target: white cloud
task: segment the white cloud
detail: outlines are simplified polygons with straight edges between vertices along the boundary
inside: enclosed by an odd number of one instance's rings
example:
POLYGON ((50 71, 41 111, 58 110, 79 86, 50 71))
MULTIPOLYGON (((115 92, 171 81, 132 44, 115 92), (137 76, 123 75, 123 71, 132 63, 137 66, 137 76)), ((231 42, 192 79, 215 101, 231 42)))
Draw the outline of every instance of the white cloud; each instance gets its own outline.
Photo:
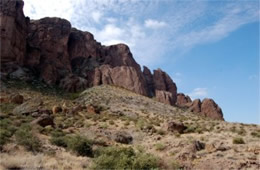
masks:
POLYGON ((189 92, 189 96, 193 99, 198 98, 204 98, 208 96, 208 89, 206 88, 196 88, 190 93, 189 92))
POLYGON ((145 20, 145 27, 153 29, 156 29, 164 27, 168 24, 164 23, 166 22, 154 20, 152 19, 147 19, 149 20, 145 20))
POLYGON ((97 40, 106 45, 114 43, 125 43, 129 45, 136 60, 141 64, 156 68, 164 62, 174 62, 177 56, 200 44, 218 41, 224 38, 243 25, 252 22, 259 20, 259 11, 258 4, 252 1, 246 3, 242 1, 228 1, 225 3, 212 3, 208 1, 185 1, 155 0, 151 1, 127 0, 46 0, 25 0, 25 5, 24 10, 26 15, 33 19, 37 19, 48 16, 53 17, 55 16, 67 19, 71 22, 73 27, 92 32, 97 40), (159 18, 157 21, 153 18, 159 18), (167 9, 162 12, 162 9, 167 9), (168 55, 170 53, 175 55, 168 55))
POLYGON ((92 12, 92 17, 95 22, 99 23, 100 22, 100 18, 101 18, 103 14, 99 11, 96 11, 92 12))

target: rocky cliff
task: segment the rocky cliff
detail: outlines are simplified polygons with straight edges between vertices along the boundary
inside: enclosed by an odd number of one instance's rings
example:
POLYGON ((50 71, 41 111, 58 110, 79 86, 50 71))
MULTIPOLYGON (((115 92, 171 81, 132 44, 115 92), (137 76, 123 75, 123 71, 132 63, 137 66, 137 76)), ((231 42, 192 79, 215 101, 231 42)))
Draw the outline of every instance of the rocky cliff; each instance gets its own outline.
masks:
POLYGON ((110 84, 122 87, 135 92, 139 94, 151 97, 155 97, 158 101, 172 105, 176 105, 180 107, 188 107, 193 112, 216 119, 223 120, 223 115, 221 110, 213 100, 209 99, 205 99, 201 104, 196 99, 193 103, 190 98, 184 95, 177 95, 177 87, 168 74, 161 70, 154 70, 152 75, 150 70, 145 66, 142 72, 140 65, 135 61, 131 52, 128 46, 124 44, 120 44, 108 46, 104 46, 100 43, 96 41, 91 33, 82 31, 72 28, 70 22, 64 19, 47 17, 39 20, 31 20, 25 17, 23 11, 23 1, 19 0, 14 1, 10 0, 1 0, 0 4, 1 34, 1 80, 5 77, 12 78, 16 78, 30 81, 33 76, 41 80, 49 85, 58 85, 67 91, 74 92, 87 88, 103 84, 110 84))

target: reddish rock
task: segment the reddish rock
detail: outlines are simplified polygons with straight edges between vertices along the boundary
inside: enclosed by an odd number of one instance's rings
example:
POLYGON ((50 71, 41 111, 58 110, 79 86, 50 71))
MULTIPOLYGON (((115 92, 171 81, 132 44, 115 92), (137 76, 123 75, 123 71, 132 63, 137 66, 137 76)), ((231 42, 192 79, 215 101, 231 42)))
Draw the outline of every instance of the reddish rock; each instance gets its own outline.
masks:
POLYGON ((222 111, 220 107, 214 102, 214 100, 206 98, 206 99, 203 100, 201 106, 201 113, 205 115, 207 117, 211 117, 209 118, 220 120, 224 120, 222 111))
POLYGON ((155 90, 167 91, 171 93, 172 94, 173 106, 176 102, 177 96, 177 89, 176 85, 169 76, 168 74, 159 69, 158 70, 154 70, 153 78, 154 86, 155 90))
POLYGON ((136 62, 133 57, 131 52, 128 46, 124 44, 115 44, 117 45, 113 45, 105 47, 104 46, 105 55, 104 60, 105 58, 104 64, 108 64, 112 67, 123 66, 127 66, 134 67, 137 72, 139 70, 141 73, 141 69, 140 67, 136 62))
POLYGON ((190 104, 189 108, 189 112, 190 111, 194 113, 200 113, 201 111, 201 103, 200 99, 196 99, 190 104))
POLYGON ((54 126, 54 124, 53 117, 47 114, 42 114, 42 115, 30 123, 33 124, 31 125, 37 124, 43 127, 47 126, 51 125, 49 126, 54 126))
POLYGON ((10 71, 10 65, 14 64, 23 65, 26 51, 26 38, 28 22, 28 19, 25 18, 23 11, 24 2, 21 0, 1 0, 0 3, 0 23, 1 21, 0 28, 0 43, 1 67, 1 71, 5 72, 10 71))
POLYGON ((70 74, 60 81, 60 85, 58 85, 66 91, 69 92, 77 92, 83 90, 87 88, 87 80, 83 78, 79 77, 75 75, 70 74))
POLYGON ((143 68, 143 73, 147 86, 147 88, 148 96, 152 97, 155 96, 154 84, 153 80, 153 76, 150 70, 145 65, 143 68))
POLYGON ((173 122, 169 122, 168 125, 167 130, 172 132, 176 131, 181 134, 182 133, 183 133, 186 128, 187 130, 187 128, 184 124, 180 122, 172 121, 173 122))
POLYGON ((13 103, 18 104, 22 104, 24 100, 24 97, 23 96, 19 94, 14 94, 16 95, 12 95, 10 98, 10 102, 13 103))
POLYGON ((39 20, 33 20, 30 22, 29 31, 27 38, 28 46, 28 53, 26 56, 26 66, 35 70, 40 73, 40 77, 48 84, 54 84, 71 72, 71 68, 70 63, 68 51, 68 40, 71 28, 70 23, 66 20, 58 18, 51 18, 47 17, 39 20))
POLYGON ((111 66, 107 65, 102 65, 101 67, 97 68, 96 67, 94 79, 93 81, 95 85, 104 84, 111 84, 122 87, 142 95, 147 95, 146 89, 145 82, 144 78, 139 74, 138 73, 134 67, 130 67, 124 66, 116 67, 112 68, 111 66))
POLYGON ((180 107, 187 107, 192 101, 189 96, 182 94, 184 93, 179 93, 178 92, 177 97, 176 105, 180 107))
POLYGON ((162 103, 168 104, 170 105, 174 105, 175 101, 174 103, 174 99, 172 93, 165 91, 159 90, 155 90, 155 92, 156 100, 162 103))

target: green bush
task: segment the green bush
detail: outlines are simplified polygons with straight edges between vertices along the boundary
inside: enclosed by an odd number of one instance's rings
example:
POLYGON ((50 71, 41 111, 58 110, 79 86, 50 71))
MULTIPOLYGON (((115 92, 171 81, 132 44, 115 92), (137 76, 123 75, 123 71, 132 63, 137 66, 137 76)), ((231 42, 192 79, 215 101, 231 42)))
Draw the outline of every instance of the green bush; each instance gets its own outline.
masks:
POLYGON ((87 156, 92 157, 93 155, 92 146, 92 142, 83 137, 79 136, 80 135, 75 136, 71 136, 67 135, 61 131, 57 130, 52 133, 52 136, 50 140, 51 143, 57 146, 63 147, 67 149, 72 151, 81 156, 87 156))
POLYGON ((82 156, 87 156, 92 157, 93 155, 92 147, 92 143, 88 140, 87 139, 80 136, 73 136, 69 137, 66 141, 67 141, 68 150, 69 149, 73 151, 79 155, 82 156))
POLYGON ((0 147, 1 147, 8 142, 10 137, 12 137, 12 136, 16 130, 16 129, 12 124, 11 120, 10 120, 7 118, 3 119, 1 119, 0 122, 0 147))
POLYGON ((51 139, 50 140, 51 144, 61 147, 62 147, 66 148, 67 146, 67 136, 66 138, 65 133, 58 129, 54 130, 56 131, 52 131, 51 135, 51 139))
POLYGON ((163 136, 163 135, 167 134, 165 133, 167 132, 162 129, 158 129, 157 132, 158 134, 163 136))
POLYGON ((158 159, 153 156, 149 154, 140 153, 136 153, 131 147, 126 148, 120 147, 107 147, 109 148, 105 148, 99 149, 96 153, 93 168, 94 169, 145 169, 153 169, 158 168, 159 164, 158 163, 158 159))
POLYGON ((165 149, 166 147, 164 144, 158 143, 154 145, 156 150, 161 151, 165 149))
POLYGON ((257 132, 251 132, 251 134, 253 137, 257 137, 260 138, 260 131, 255 131, 257 132))
POLYGON ((28 150, 31 151, 36 152, 40 151, 41 144, 38 138, 32 134, 31 129, 32 128, 28 125, 23 125, 16 131, 15 135, 17 143, 23 146, 28 150))
POLYGON ((233 139, 233 144, 245 144, 244 140, 242 139, 244 138, 238 137, 234 138, 233 139))

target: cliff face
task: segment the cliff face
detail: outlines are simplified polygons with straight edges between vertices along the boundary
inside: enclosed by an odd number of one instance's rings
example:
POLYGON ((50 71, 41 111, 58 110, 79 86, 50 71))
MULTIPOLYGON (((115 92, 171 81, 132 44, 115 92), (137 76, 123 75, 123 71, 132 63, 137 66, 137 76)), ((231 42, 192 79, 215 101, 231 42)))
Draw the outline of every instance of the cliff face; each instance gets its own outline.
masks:
MULTIPOLYGON (((183 103, 183 99, 178 103, 177 94, 177 87, 168 74, 159 69, 152 72, 145 66, 142 73, 140 65, 134 59, 128 46, 124 44, 105 46, 95 40, 93 35, 88 32, 84 32, 71 27, 70 21, 58 18, 45 18, 38 20, 31 20, 23 15, 23 1, 19 0, 14 1, 10 0, 1 0, 0 8, 1 30, 1 75, 16 75, 16 78, 20 78, 29 77, 28 73, 35 76, 44 82, 49 85, 58 85, 68 91, 78 91, 86 88, 104 84, 110 84, 120 86, 145 96, 154 97, 161 102, 173 105, 183 103)), ((203 115, 218 119, 223 119, 222 112, 217 105, 211 103, 203 105, 201 109, 211 113, 203 115), (203 109, 209 107, 213 109, 203 109)))

